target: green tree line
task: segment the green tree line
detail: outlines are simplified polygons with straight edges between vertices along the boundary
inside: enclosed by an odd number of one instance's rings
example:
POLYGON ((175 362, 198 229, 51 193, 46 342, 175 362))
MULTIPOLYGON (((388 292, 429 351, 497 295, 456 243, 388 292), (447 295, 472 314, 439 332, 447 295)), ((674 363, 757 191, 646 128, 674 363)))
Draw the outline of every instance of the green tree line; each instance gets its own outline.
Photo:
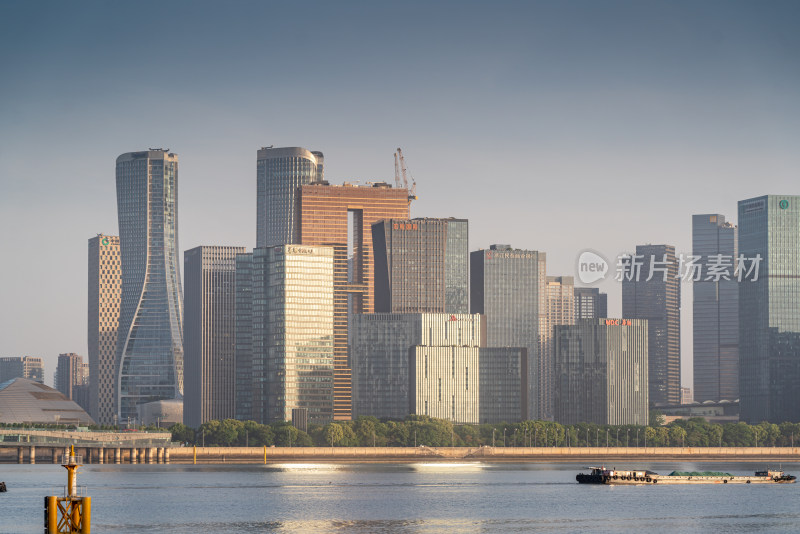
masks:
POLYGON ((794 446, 796 436, 800 443, 800 424, 794 423, 773 424, 765 422, 753 426, 742 422, 722 424, 710 423, 701 418, 674 421, 666 425, 660 425, 657 413, 649 425, 599 425, 588 423, 569 425, 546 421, 474 425, 455 425, 449 421, 417 415, 409 415, 402 421, 378 419, 374 417, 360 417, 351 421, 339 421, 323 425, 310 425, 306 434, 286 422, 264 425, 251 421, 226 420, 205 422, 196 430, 180 423, 170 427, 174 441, 201 446, 324 446, 355 447, 416 446, 423 445, 435 447, 457 446, 558 447, 636 447, 717 447, 794 446))

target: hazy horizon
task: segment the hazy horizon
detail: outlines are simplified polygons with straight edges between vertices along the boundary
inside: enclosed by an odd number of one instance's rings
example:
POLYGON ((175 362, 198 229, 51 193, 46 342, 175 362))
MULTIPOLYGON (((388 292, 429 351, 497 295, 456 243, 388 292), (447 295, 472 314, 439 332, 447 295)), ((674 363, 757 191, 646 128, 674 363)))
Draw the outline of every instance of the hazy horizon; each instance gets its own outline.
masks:
MULTIPOLYGON (((573 275, 578 252, 591 248, 610 258, 646 243, 675 245, 678 252, 691 252, 691 214, 720 213, 736 224, 736 201, 766 194, 798 194, 800 123, 799 3, 794 2, 690 1, 459 2, 384 4, 358 2, 290 4, 249 2, 79 3, 10 1, 0 4, 0 118, 0 222, 3 226, 0 357, 30 355, 46 358, 45 382, 51 383, 58 353, 75 352, 87 357, 87 240, 99 233, 117 235, 115 159, 126 152, 166 146, 179 155, 179 253, 199 245, 255 246, 256 208, 255 152, 262 146, 300 146, 324 152, 326 180, 394 181, 393 151, 402 146, 420 198, 412 204, 412 217, 458 217, 470 220, 470 251, 497 243, 546 252, 549 275, 573 275)), ((682 382, 691 387, 691 285, 682 283, 682 382)), ((612 278, 599 286, 609 294, 609 316, 621 315, 621 287, 612 278)))

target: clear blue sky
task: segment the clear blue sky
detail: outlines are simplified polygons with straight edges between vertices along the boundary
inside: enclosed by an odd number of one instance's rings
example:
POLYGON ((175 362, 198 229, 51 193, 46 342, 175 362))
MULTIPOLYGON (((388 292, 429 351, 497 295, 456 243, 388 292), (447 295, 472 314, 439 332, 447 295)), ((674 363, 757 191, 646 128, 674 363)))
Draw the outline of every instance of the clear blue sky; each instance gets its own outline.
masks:
MULTIPOLYGON (((181 250, 204 244, 255 245, 255 155, 261 145, 302 146, 325 152, 328 180, 392 180, 394 148, 403 147, 420 196, 412 215, 469 217, 472 250, 498 242, 547 252, 549 274, 573 274, 577 251, 591 247, 610 257, 644 243, 669 243, 688 253, 692 213, 720 212, 735 221, 736 200, 767 193, 798 194, 800 159, 800 3, 792 1, 733 1, 371 2, 47 2, 6 0, 0 4, 0 228, 0 356, 34 355, 46 358, 49 383, 58 352, 86 353, 87 240, 98 232, 117 233, 114 163, 119 153, 166 146, 180 155, 179 220, 181 250)), ((683 378, 686 386, 691 380, 691 288, 684 283, 683 378)), ((607 281, 613 315, 621 312, 619 284, 607 281)))

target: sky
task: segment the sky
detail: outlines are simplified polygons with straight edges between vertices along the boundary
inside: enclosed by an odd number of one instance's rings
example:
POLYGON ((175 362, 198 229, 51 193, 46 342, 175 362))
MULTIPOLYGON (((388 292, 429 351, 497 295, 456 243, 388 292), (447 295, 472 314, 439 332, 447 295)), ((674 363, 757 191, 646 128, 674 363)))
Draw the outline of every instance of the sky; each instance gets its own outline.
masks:
MULTIPOLYGON (((179 155, 179 243, 181 252, 199 245, 256 245, 256 151, 263 146, 300 146, 324 152, 326 180, 393 181, 395 148, 402 147, 420 199, 412 204, 412 216, 469 218, 471 251, 497 243, 547 252, 549 275, 574 275, 578 253, 589 248, 611 259, 644 243, 675 245, 678 252, 691 253, 691 214, 720 212, 735 223, 737 201, 765 194, 800 194, 800 60, 800 3, 792 1, 706 1, 352 2, 165 1, 161 2, 57 2, 3 0, 0 9, 0 356, 43 356, 49 384, 59 352, 87 353, 87 240, 98 233, 117 234, 115 159, 122 153, 164 146, 179 155)), ((682 382, 691 387, 691 284, 682 284, 682 382)), ((621 286, 608 279, 599 286, 609 293, 609 315, 621 314, 621 286)))

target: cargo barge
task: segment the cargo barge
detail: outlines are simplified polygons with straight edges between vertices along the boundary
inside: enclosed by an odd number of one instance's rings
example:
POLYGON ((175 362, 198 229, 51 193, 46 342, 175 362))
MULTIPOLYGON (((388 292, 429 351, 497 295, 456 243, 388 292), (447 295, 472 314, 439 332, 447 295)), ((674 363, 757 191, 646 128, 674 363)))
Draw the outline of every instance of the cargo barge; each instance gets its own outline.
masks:
POLYGON ((718 472, 680 472, 674 471, 668 475, 662 475, 649 470, 626 470, 608 469, 604 467, 588 467, 592 471, 588 474, 581 473, 576 476, 577 482, 583 484, 628 485, 671 484, 749 484, 754 483, 763 484, 786 483, 796 483, 796 476, 788 475, 781 471, 770 470, 758 471, 752 476, 741 476, 718 472))

